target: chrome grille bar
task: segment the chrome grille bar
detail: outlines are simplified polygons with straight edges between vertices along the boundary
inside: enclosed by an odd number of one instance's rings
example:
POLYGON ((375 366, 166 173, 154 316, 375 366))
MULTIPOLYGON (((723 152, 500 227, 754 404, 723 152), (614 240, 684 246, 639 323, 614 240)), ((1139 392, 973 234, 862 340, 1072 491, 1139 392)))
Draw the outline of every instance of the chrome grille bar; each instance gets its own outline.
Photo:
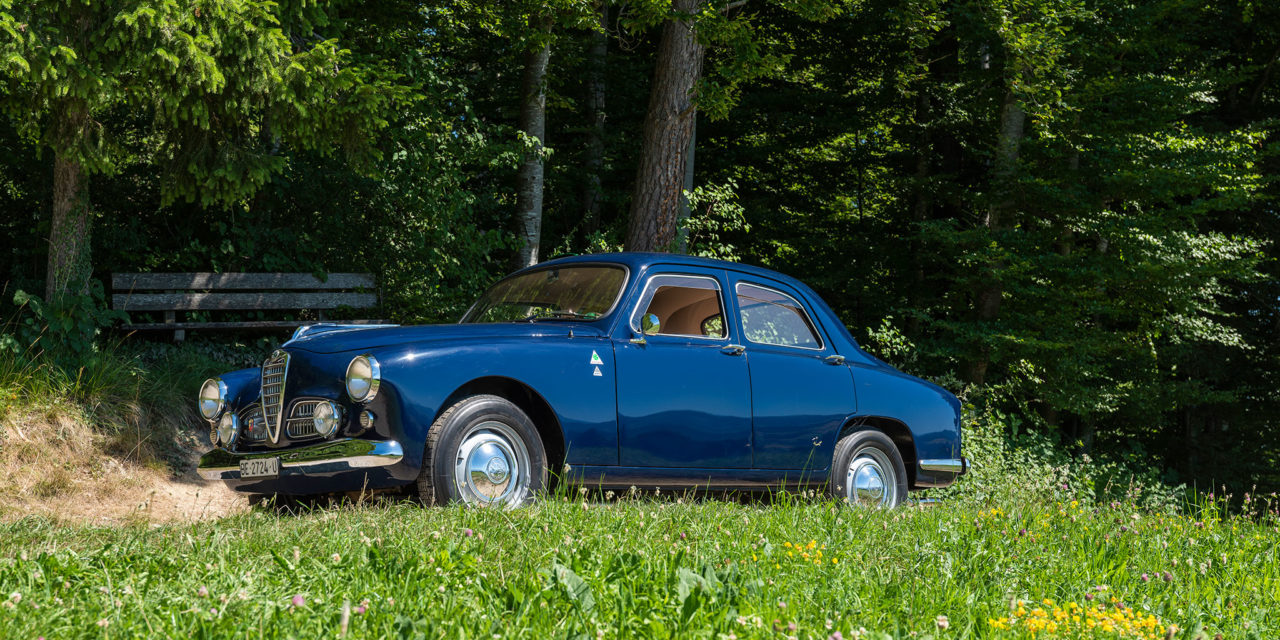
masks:
POLYGON ((302 439, 319 436, 314 426, 313 417, 315 409, 322 401, 318 400, 301 400, 294 403, 286 424, 286 432, 290 439, 302 439))
POLYGON ((290 356, 286 351, 276 350, 264 363, 261 369, 261 400, 263 408, 263 415, 266 425, 269 439, 273 444, 279 442, 286 379, 290 356))

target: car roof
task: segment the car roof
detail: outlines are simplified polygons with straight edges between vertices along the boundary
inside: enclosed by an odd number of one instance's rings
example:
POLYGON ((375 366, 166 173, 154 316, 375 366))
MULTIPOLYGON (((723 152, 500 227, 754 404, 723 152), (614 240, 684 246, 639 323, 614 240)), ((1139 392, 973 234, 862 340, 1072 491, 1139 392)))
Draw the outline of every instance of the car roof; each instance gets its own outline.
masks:
POLYGON ((613 263, 626 266, 636 273, 652 265, 658 264, 671 265, 683 265, 730 270, 772 279, 788 284, 805 292, 809 288, 793 277, 765 268, 733 262, 671 253, 645 252, 618 252, 574 256, 558 258, 535 265, 529 269, 543 268, 550 266, 580 263, 613 263))

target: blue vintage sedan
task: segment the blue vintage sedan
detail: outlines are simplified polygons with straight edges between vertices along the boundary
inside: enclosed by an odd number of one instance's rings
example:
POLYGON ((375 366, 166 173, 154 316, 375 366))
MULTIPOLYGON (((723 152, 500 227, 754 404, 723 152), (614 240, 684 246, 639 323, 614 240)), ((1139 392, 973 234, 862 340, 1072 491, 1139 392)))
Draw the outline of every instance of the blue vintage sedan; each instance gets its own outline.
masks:
POLYGON ((914 489, 948 486, 968 468, 961 454, 961 409, 956 397, 940 387, 900 372, 861 350, 831 309, 806 285, 776 272, 744 265, 668 254, 619 253, 558 259, 522 270, 496 283, 479 298, 458 324, 422 326, 311 325, 301 328, 258 368, 235 371, 203 383, 198 402, 215 446, 198 464, 202 477, 222 480, 237 491, 270 494, 308 494, 400 488, 414 490, 427 504, 522 505, 546 489, 553 474, 562 481, 594 487, 741 490, 823 486, 837 499, 892 508, 914 489))

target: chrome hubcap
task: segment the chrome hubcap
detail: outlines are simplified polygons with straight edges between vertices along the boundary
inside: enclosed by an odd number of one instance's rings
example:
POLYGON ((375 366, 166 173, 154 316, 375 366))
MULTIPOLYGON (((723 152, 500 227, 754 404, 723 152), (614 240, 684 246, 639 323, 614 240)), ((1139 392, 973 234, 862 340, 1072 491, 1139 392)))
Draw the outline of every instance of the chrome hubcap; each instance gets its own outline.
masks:
POLYGON ((528 452, 521 438, 507 425, 493 420, 472 426, 464 436, 457 452, 454 475, 456 487, 464 502, 471 505, 486 506, 493 504, 516 506, 527 499, 530 475, 528 452))
POLYGON ((893 465, 885 453, 875 448, 867 448, 857 453, 848 466, 845 485, 847 499, 853 504, 882 507, 890 507, 896 504, 897 484, 893 465))

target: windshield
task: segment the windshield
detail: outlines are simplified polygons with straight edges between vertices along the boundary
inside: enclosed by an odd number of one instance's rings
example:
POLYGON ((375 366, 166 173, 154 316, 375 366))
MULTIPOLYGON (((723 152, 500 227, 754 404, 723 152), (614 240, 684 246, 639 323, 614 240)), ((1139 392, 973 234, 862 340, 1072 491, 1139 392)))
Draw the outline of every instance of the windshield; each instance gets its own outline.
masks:
POLYGON ((485 292, 462 319, 461 323, 482 323, 532 321, 547 319, 592 321, 609 312, 617 300, 626 278, 626 271, 618 266, 593 265, 541 269, 504 279, 485 292))

